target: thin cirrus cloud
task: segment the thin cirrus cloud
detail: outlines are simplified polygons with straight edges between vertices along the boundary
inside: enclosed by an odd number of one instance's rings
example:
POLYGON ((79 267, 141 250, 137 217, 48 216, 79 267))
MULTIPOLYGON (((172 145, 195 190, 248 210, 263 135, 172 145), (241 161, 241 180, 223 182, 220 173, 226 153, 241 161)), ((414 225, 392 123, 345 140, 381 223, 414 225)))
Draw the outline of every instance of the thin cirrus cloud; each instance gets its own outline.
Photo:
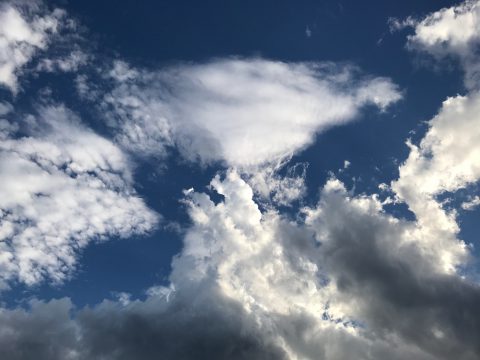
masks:
POLYGON ((223 161, 228 165, 246 169, 280 161, 287 158, 313 142, 317 134, 333 126, 353 121, 362 107, 370 104, 384 110, 402 97, 398 87, 387 78, 366 76, 353 66, 342 66, 331 63, 287 63, 262 59, 241 59, 234 58, 214 60, 203 64, 185 64, 153 72, 133 69, 123 62, 116 62, 110 73, 116 84, 111 92, 106 94, 102 106, 102 111, 108 115, 108 123, 116 130, 119 142, 134 151, 149 154, 164 155, 167 147, 175 145, 187 160, 208 163, 223 161))

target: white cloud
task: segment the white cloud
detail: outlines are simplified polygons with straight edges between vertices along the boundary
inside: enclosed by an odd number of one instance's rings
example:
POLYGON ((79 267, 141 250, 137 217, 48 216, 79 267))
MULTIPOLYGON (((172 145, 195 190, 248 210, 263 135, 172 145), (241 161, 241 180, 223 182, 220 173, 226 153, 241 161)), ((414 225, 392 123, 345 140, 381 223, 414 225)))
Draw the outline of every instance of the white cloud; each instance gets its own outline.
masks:
POLYGON ((458 5, 442 9, 430 14, 420 21, 407 20, 406 25, 415 26, 415 34, 408 37, 409 46, 419 46, 424 50, 428 51, 435 55, 444 55, 449 52, 453 52, 463 56, 470 52, 470 47, 474 45, 480 38, 480 9, 478 0, 468 0, 458 5))
POLYGON ((166 147, 175 144, 187 159, 207 163, 215 161, 225 161, 228 165, 246 168, 281 161, 310 144, 317 134, 332 126, 345 123, 354 119, 364 105, 371 104, 383 109, 402 97, 397 88, 389 79, 362 76, 356 68, 325 63, 287 63, 258 59, 223 59, 195 65, 186 64, 152 72, 133 70, 123 63, 116 63, 110 75, 119 82, 111 93, 106 96, 104 104, 111 125, 117 129, 119 142, 136 151, 164 155, 166 147))
POLYGON ((86 65, 88 61, 90 56, 82 51, 78 49, 72 50, 69 54, 63 57, 55 58, 41 58, 37 66, 37 71, 54 72, 59 72, 57 71, 66 72, 76 72, 82 66, 86 65))
POLYGON ((477 58, 477 51, 480 44, 480 2, 477 0, 467 0, 460 4, 439 10, 430 14, 421 20, 417 20, 410 17, 403 21, 392 19, 390 23, 392 29, 398 30, 405 27, 410 27, 414 28, 415 34, 408 36, 408 46, 411 50, 416 50, 425 52, 439 59, 450 56, 453 56, 459 59, 465 71, 465 84, 470 88, 478 88, 480 68, 480 64, 477 58))
POLYGON ((409 157, 400 168, 400 178, 391 184, 399 199, 406 202, 417 217, 425 232, 434 235, 430 241, 425 242, 425 247, 436 247, 439 251, 439 262, 452 271, 464 262, 468 253, 466 245, 456 238, 460 230, 456 220, 456 212, 443 209, 442 204, 436 200, 436 196, 446 192, 454 192, 480 180, 480 116, 480 94, 475 92, 465 96, 459 96, 447 99, 439 112, 430 122, 430 128, 418 146, 409 143, 411 149, 409 157))
POLYGON ((124 237, 151 230, 158 218, 136 194, 132 186, 133 181, 128 160, 117 146, 84 127, 75 115, 63 107, 42 107, 37 118, 27 119, 27 128, 31 129, 29 135, 21 136, 7 133, 15 131, 15 127, 4 127, 3 138, 0 148, 0 245, 2 249, 0 261, 0 281, 4 287, 10 280, 18 280, 30 285, 48 278, 54 281, 62 281, 74 269, 78 251, 92 241, 106 239, 109 235, 124 237))
MULTIPOLYGON (((391 21, 392 28, 413 27, 415 32, 408 37, 408 48, 428 53, 436 58, 455 57, 459 60, 465 72, 465 83, 470 92, 463 96, 455 96, 445 100, 439 112, 430 122, 430 128, 418 146, 408 142, 410 149, 409 157, 401 167, 399 179, 392 183, 392 188, 400 201, 404 201, 415 214, 423 234, 430 234, 422 240, 424 248, 438 248, 439 262, 446 271, 455 272, 465 261, 468 256, 468 249, 465 243, 457 239, 460 229, 457 223, 457 209, 447 210, 442 202, 437 200, 437 196, 451 194, 480 180, 480 166, 478 160, 480 156, 480 119, 478 115, 480 110, 480 95, 478 91, 480 63, 477 54, 480 43, 480 2, 476 0, 467 0, 461 4, 436 11, 419 20, 408 18, 403 21, 391 21)), ((476 206, 474 202, 462 204, 464 209, 476 206)))
POLYGON ((305 181, 308 163, 298 163, 289 167, 284 163, 277 165, 264 166, 249 174, 245 174, 246 181, 252 188, 262 199, 277 205, 289 206, 294 202, 303 198, 307 190, 305 181), (286 173, 281 175, 278 173, 284 168, 286 168, 286 173))
POLYGON ((479 196, 475 196, 469 200, 462 203, 461 207, 465 210, 472 210, 480 205, 480 198, 479 196))
POLYGON ((60 25, 65 16, 64 12, 57 9, 50 13, 41 11, 37 13, 38 8, 34 2, 28 6, 24 4, 21 6, 8 2, 0 5, 0 84, 8 88, 15 93, 18 91, 18 76, 23 66, 27 64, 34 56, 37 51, 45 49, 48 45, 50 36, 58 31, 60 25))

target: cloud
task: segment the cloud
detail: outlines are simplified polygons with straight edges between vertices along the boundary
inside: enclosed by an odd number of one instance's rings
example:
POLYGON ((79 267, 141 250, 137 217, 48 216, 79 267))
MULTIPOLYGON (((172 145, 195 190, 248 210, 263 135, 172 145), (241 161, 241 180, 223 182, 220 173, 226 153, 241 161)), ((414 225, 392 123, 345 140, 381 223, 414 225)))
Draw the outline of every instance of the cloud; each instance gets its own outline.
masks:
POLYGON ((77 49, 73 50, 64 57, 52 58, 41 58, 37 66, 37 71, 54 72, 76 72, 82 66, 86 65, 89 59, 89 54, 85 53, 82 50, 77 49))
POLYGON ((446 8, 441 9, 428 15, 422 19, 415 19, 410 17, 402 21, 395 19, 390 20, 391 29, 398 30, 411 26, 414 30, 414 34, 408 36, 408 40, 407 47, 412 50, 424 52, 438 59, 442 59, 446 57, 454 57, 459 59, 465 71, 465 82, 468 88, 478 88, 480 65, 477 58, 477 51, 480 44, 480 2, 477 0, 467 0, 460 4, 446 8))
MULTIPOLYGON (((424 247, 440 249, 438 255, 439 261, 447 272, 455 272, 467 259, 469 255, 468 246, 462 241, 457 239, 460 229, 457 223, 458 209, 453 208, 449 209, 445 206, 449 199, 454 198, 457 191, 478 182, 480 178, 480 168, 477 160, 480 155, 479 138, 480 134, 477 130, 480 124, 478 113, 480 109, 480 95, 478 91, 478 75, 479 64, 476 53, 479 45, 480 7, 478 1, 466 1, 458 5, 436 11, 419 20, 409 18, 402 22, 393 20, 394 28, 413 27, 415 34, 408 36, 408 49, 425 52, 437 58, 454 57, 459 60, 465 72, 465 81, 468 91, 466 95, 450 97, 444 101, 439 112, 429 123, 429 129, 418 146, 407 141, 410 151, 409 157, 399 169, 400 177, 391 184, 398 200, 405 202, 414 213, 423 232, 434 235, 429 241, 424 242, 424 247), (446 198, 440 202, 439 197, 446 198)), ((474 205, 474 203, 464 203, 464 210, 474 205)))
POLYGON ((62 25, 66 15, 64 11, 57 9, 51 12, 45 10, 41 4, 35 1, 28 3, 19 1, 15 2, 11 1, 0 5, 0 84, 8 88, 15 94, 18 90, 18 76, 24 65, 31 61, 36 53, 47 48, 51 37, 56 33, 62 25))
POLYGON ((288 167, 285 162, 278 165, 263 166, 256 171, 249 174, 245 174, 245 179, 255 192, 260 198, 276 205, 289 206, 294 202, 302 199, 307 192, 307 188, 305 182, 308 163, 298 163, 288 167), (285 174, 279 174, 283 170, 285 174))
POLYGON ((400 175, 399 179, 392 183, 392 187, 401 201, 405 201, 416 216, 423 228, 435 236, 428 245, 439 249, 439 260, 444 263, 445 267, 451 270, 463 263, 468 253, 467 245, 456 239, 460 229, 456 221, 457 214, 455 210, 446 210, 436 198, 439 195, 453 193, 477 182, 480 178, 480 167, 478 161, 480 154, 479 137, 480 119, 478 115, 480 110, 480 93, 474 92, 468 95, 449 98, 444 102, 439 112, 430 122, 430 128, 418 146, 409 143, 410 149, 409 157, 399 169, 400 175))
POLYGON ((0 321, 2 325, 0 336, 0 345, 3 351, 5 360, 24 360, 28 359, 49 360, 85 360, 90 359, 123 360, 135 359, 144 360, 156 358, 169 359, 269 359, 273 360, 286 358, 284 352, 273 344, 266 342, 254 320, 246 316, 242 308, 237 304, 219 295, 211 302, 192 293, 191 299, 176 299, 172 306, 161 298, 150 298, 144 302, 137 301, 125 306, 118 303, 106 301, 93 309, 84 309, 78 312, 76 318, 71 318, 71 313, 75 311, 69 299, 53 300, 46 303, 36 301, 32 302, 28 311, 23 310, 5 311, 0 312, 0 321))
POLYGON ((206 163, 222 161, 231 166, 246 168, 281 161, 302 149, 314 141, 315 135, 333 126, 345 123, 354 119, 362 107, 371 104, 383 110, 401 97, 399 90, 389 79, 369 77, 361 74, 358 69, 350 66, 340 66, 329 63, 288 63, 259 59, 240 59, 232 58, 215 60, 201 64, 187 64, 175 66, 154 72, 133 69, 122 63, 116 63, 110 75, 118 82, 110 93, 105 96, 102 111, 108 115, 109 124, 116 130, 118 141, 128 148, 146 153, 163 155, 169 146, 175 145, 186 159, 206 163))
POLYGON ((480 205, 480 197, 478 196, 474 196, 474 197, 465 202, 462 203, 461 208, 465 210, 472 210, 478 206, 480 205))
POLYGON ((452 97, 445 100, 438 114, 429 123, 430 127, 418 147, 410 143, 411 152, 405 163, 400 169, 400 178, 397 185, 398 191, 402 197, 412 197, 418 194, 435 195, 445 191, 455 191, 477 181, 480 177, 480 165, 477 161, 480 155, 480 144, 478 140, 480 136, 480 118, 478 114, 480 110, 480 93, 472 93, 468 95, 452 97))
POLYGON ((352 312, 353 317, 362 323, 366 332, 376 339, 400 339, 412 349, 418 349, 436 359, 477 359, 480 352, 476 339, 480 330, 480 313, 475 305, 479 301, 480 287, 454 273, 447 273, 436 264, 443 259, 437 254, 437 247, 441 248, 443 244, 419 221, 400 220, 386 214, 376 196, 363 196, 351 197, 340 182, 332 180, 325 185, 318 207, 309 211, 307 221, 316 231, 317 238, 322 244, 322 262, 332 282, 336 283, 339 294, 335 299, 352 312))
POLYGON ((79 251, 92 241, 106 239, 113 236, 128 237, 136 233, 140 234, 153 229, 158 217, 146 207, 133 188, 133 180, 128 159, 116 145, 83 126, 77 116, 62 106, 46 106, 39 109, 37 117, 30 116, 19 122, 2 121, 0 128, 2 139, 0 146, 0 235, 1 242, 0 281, 2 287, 15 280, 31 285, 46 279, 62 282, 74 268, 79 251))
POLYGON ((463 56, 470 52, 471 48, 480 38, 478 30, 480 25, 479 18, 480 13, 479 2, 475 0, 468 0, 460 4, 439 10, 428 15, 421 20, 415 21, 411 18, 406 21, 405 25, 415 27, 415 34, 408 37, 409 45, 413 47, 417 46, 426 51, 439 55, 445 55, 446 53, 453 52, 463 56))
POLYGON ((375 196, 351 196, 338 180, 331 179, 323 188, 318 205, 305 210, 305 221, 292 221, 271 210, 261 211, 253 199, 253 189, 234 171, 228 171, 224 178, 217 176, 210 183, 225 199, 215 204, 206 194, 190 192, 185 199, 193 223, 184 238, 184 249, 173 261, 170 287, 152 287, 146 300, 106 301, 92 308, 75 310, 68 299, 32 303, 28 310, 13 309, 0 311, 0 320, 3 324, 0 341, 13 359, 29 359, 29 349, 35 349, 36 358, 107 359, 203 359, 346 359, 350 358, 376 360, 388 358, 402 360, 476 359, 480 351, 477 343, 480 321, 477 305, 480 298, 480 288, 457 275, 443 273, 437 266, 433 248, 429 254, 411 237, 419 236, 416 221, 399 220, 385 213, 375 196), (33 337, 33 330, 40 327, 50 334, 63 334, 53 344, 50 336, 33 337))
POLYGON ((2 324, 2 330, 0 334, 0 347, 4 356, 9 360, 40 359, 38 360, 57 359, 73 360, 77 358, 76 348, 77 330, 76 324, 70 318, 70 313, 72 310, 72 303, 67 299, 53 300, 47 303, 43 303, 38 301, 32 301, 30 305, 32 309, 31 313, 21 309, 9 311, 4 310, 0 311, 0 321, 2 324))

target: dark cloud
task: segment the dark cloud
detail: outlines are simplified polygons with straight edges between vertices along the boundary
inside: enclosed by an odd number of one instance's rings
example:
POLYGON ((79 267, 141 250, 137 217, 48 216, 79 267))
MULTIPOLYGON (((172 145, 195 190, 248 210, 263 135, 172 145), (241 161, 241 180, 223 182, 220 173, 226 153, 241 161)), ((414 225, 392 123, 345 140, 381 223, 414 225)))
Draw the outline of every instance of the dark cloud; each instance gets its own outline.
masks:
POLYGON ((376 338, 387 338, 393 334, 400 337, 406 342, 434 355, 436 359, 480 359, 480 345, 478 341, 480 332, 480 287, 454 274, 440 273, 433 268, 427 255, 429 250, 422 249, 418 243, 408 241, 411 223, 393 220, 387 215, 370 211, 356 205, 342 193, 324 193, 324 197, 320 206, 323 210, 321 224, 317 224, 317 230, 322 231, 328 240, 323 243, 322 260, 327 268, 330 278, 335 281, 342 297, 349 299, 361 309, 358 315, 365 325, 365 331, 376 338))
POLYGON ((163 312, 158 307, 149 312, 147 303, 133 305, 132 309, 104 308, 83 311, 78 317, 84 336, 84 359, 99 358, 124 360, 133 359, 270 359, 285 359, 284 351, 272 344, 245 313, 241 305, 217 293, 206 299, 199 298, 183 299, 175 298, 163 312))
POLYGON ((1 358, 7 360, 28 360, 32 359, 39 360, 73 359, 76 357, 69 357, 72 352, 76 350, 78 346, 76 334, 76 325, 70 318, 70 311, 72 307, 70 300, 66 299, 60 300, 52 300, 47 303, 34 301, 31 305, 31 311, 19 309, 13 310, 2 310, 0 313, 0 350, 1 358))
POLYGON ((208 299, 201 296, 184 299, 177 295, 168 302, 163 298, 150 298, 144 302, 137 301, 125 306, 115 302, 106 301, 95 308, 88 308, 75 312, 69 299, 53 300, 47 303, 33 302, 30 310, 6 310, 0 313, 0 345, 3 360, 28 360, 103 359, 107 360, 192 359, 286 359, 284 351, 274 345, 271 341, 245 313, 240 304, 227 299, 220 294, 212 294, 208 299))

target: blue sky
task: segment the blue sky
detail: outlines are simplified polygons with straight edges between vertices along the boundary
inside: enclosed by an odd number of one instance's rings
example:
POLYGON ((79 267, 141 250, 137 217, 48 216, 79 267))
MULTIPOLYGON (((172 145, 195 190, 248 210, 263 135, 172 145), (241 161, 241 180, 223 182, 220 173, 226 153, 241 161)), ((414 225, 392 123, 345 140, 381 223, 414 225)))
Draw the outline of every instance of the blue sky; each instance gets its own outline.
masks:
POLYGON ((294 1, 120 1, 38 1, 8 0, 0 4, 0 323, 7 330, 0 334, 0 351, 9 359, 371 359, 477 359, 480 355, 477 340, 480 333, 478 257, 480 106, 477 51, 480 43, 480 2, 424 1, 294 1), (39 337, 34 329, 46 329, 39 337))

